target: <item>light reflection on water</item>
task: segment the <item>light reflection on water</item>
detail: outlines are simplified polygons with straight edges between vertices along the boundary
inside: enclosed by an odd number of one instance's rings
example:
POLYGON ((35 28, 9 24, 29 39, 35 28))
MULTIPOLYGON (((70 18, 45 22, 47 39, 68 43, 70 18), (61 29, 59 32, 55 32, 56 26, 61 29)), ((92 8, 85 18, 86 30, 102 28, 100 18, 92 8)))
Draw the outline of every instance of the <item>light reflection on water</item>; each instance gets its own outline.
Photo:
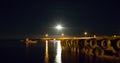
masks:
MULTIPOLYGON (((87 63, 107 63, 105 62, 112 63, 110 61, 106 60, 105 60, 101 58, 98 59, 97 57, 86 55, 82 54, 82 52, 83 50, 79 48, 74 47, 72 48, 67 48, 63 46, 62 47, 61 41, 56 40, 52 41, 50 41, 46 40, 45 43, 45 63, 80 63, 78 62, 87 63)), ((118 63, 114 61, 116 60, 112 61, 115 62, 116 63, 118 63)))
MULTIPOLYGON (((120 60, 115 57, 111 56, 105 56, 107 55, 101 56, 97 56, 93 55, 97 52, 94 52, 94 50, 90 48, 85 47, 81 47, 77 46, 79 45, 78 43, 71 45, 70 44, 72 43, 63 43, 62 41, 56 40, 48 40, 44 41, 41 41, 37 44, 33 45, 35 44, 31 44, 30 46, 31 47, 26 49, 29 49, 28 54, 27 52, 28 56, 27 58, 33 59, 31 60, 28 59, 28 61, 30 61, 31 63, 31 61, 35 62, 36 60, 36 62, 45 63, 81 63, 79 62, 84 63, 119 63, 120 61, 120 60), (32 57, 33 56, 35 57, 32 57)), ((100 51, 99 53, 101 53, 100 51)))
POLYGON ((48 53, 48 41, 46 39, 46 44, 45 55, 45 63, 48 63, 49 56, 48 53))
POLYGON ((57 41, 57 48, 56 52, 57 52, 55 59, 56 63, 62 63, 61 60, 61 45, 60 41, 57 41))
MULTIPOLYGON (((54 44, 54 46, 56 46, 55 48, 56 55, 54 59, 56 59, 54 60, 55 61, 55 63, 63 63, 61 62, 61 52, 63 51, 61 50, 61 44, 60 41, 54 41, 52 42, 54 44), (56 45, 57 45, 57 46, 56 45)), ((48 49, 49 49, 48 41, 46 40, 46 48, 45 48, 45 63, 49 63, 49 58, 51 58, 49 57, 49 50, 48 49)), ((53 48, 54 49, 54 48, 53 48)))
POLYGON ((5 63, 120 63, 120 57, 116 58, 115 56, 106 56, 106 55, 102 57, 103 56, 97 56, 85 54, 83 54, 87 51, 88 54, 88 49, 84 49, 84 48, 77 47, 77 44, 73 46, 75 47, 70 47, 66 46, 69 44, 66 45, 61 42, 63 41, 56 41, 58 40, 52 41, 38 41, 38 43, 36 44, 30 44, 30 46, 26 48, 24 42, 20 42, 19 40, 1 40, 0 47, 1 50, 0 55, 2 59, 1 59, 2 61, 0 63, 3 61, 5 63), (61 49, 62 47, 62 51, 61 49))

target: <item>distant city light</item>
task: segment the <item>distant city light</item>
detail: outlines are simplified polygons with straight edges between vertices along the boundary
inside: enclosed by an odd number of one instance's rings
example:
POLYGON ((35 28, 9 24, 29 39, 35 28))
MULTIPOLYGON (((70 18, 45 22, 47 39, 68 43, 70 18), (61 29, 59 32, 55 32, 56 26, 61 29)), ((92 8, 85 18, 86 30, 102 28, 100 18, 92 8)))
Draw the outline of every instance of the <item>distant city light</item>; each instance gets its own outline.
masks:
POLYGON ((55 28, 59 30, 61 30, 63 27, 61 25, 57 25, 55 28))

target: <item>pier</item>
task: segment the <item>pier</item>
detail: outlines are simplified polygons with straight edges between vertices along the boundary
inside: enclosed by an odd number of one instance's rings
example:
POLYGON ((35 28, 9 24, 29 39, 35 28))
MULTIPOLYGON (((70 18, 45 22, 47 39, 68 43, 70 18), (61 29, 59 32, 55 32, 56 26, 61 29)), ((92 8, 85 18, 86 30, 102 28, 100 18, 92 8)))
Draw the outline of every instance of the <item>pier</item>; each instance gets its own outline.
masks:
MULTIPOLYGON (((78 52, 82 54, 96 56, 105 56, 105 55, 109 56, 113 56, 120 57, 120 37, 62 37, 58 38, 41 38, 36 40, 42 40, 43 41, 47 40, 48 42, 51 41, 55 41, 59 40, 61 44, 62 50, 66 50, 64 49, 68 48, 72 51, 78 53, 78 52)), ((28 45, 28 42, 27 43, 28 45)))

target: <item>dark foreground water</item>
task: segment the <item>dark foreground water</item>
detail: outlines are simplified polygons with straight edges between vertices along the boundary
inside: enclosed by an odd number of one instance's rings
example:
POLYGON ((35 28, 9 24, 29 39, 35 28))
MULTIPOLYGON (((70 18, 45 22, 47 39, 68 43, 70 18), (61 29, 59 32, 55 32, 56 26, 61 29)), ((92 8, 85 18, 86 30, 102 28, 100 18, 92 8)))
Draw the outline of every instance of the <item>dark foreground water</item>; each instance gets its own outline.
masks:
POLYGON ((32 44, 28 47, 25 46, 25 42, 20 40, 0 40, 0 63, 120 63, 120 60, 119 59, 109 58, 104 58, 92 56, 85 55, 80 53, 80 51, 79 53, 80 49, 77 50, 73 48, 74 49, 67 48, 63 48, 61 45, 60 41, 54 41, 56 42, 50 41, 44 41, 38 40, 38 43, 36 44, 32 44))

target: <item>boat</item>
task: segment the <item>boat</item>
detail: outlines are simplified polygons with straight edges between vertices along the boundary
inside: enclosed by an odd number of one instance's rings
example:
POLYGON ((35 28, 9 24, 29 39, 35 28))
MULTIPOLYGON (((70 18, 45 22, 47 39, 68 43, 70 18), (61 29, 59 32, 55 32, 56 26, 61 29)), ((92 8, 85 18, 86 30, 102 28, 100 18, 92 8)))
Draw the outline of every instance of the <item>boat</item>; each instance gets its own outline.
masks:
POLYGON ((28 38, 26 38, 26 42, 25 40, 26 44, 36 44, 38 42, 36 41, 31 40, 28 38))

